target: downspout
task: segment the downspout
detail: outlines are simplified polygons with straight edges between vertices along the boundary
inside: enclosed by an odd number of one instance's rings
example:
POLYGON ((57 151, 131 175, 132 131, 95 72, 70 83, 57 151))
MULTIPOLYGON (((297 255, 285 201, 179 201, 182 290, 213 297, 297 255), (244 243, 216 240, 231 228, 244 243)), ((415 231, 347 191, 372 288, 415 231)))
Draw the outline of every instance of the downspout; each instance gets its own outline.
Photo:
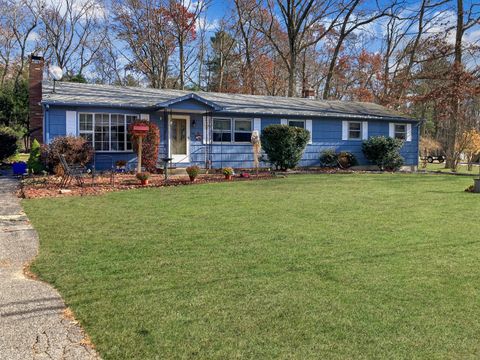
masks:
POLYGON ((45 144, 49 143, 49 137, 50 139, 49 130, 49 106, 48 104, 44 104, 43 107, 43 124, 42 124, 44 131, 43 137, 43 141, 45 144))

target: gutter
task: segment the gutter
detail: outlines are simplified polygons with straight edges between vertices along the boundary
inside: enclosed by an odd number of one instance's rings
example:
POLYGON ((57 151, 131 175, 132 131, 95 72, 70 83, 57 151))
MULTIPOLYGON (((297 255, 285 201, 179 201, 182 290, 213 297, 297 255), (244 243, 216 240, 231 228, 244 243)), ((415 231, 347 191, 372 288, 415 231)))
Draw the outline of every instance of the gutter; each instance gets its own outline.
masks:
MULTIPOLYGON (((385 116, 356 114, 340 113, 320 113, 289 114, 272 112, 239 112, 224 110, 215 110, 220 114, 245 115, 266 116, 270 117, 303 118, 307 117, 322 118, 350 118, 354 119, 377 120, 392 121, 413 122, 417 123, 425 121, 406 117, 391 116, 393 117, 385 116)), ((166 108, 165 106, 151 105, 115 104, 117 103, 83 103, 81 102, 77 103, 42 100, 41 105, 59 106, 95 107, 121 108, 126 109, 141 109, 147 111, 158 111, 166 108)))

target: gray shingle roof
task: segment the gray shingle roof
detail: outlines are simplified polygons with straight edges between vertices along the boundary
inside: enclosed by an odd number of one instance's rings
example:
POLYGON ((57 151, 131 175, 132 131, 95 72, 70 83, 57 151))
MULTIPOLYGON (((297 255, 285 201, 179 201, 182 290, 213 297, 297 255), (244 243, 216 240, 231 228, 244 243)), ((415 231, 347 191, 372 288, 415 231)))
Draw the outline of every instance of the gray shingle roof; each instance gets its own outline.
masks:
POLYGON ((92 84, 84 84, 65 82, 57 82, 56 91, 52 92, 52 83, 47 81, 43 83, 43 96, 42 103, 53 105, 92 106, 103 106, 129 108, 154 108, 163 103, 169 103, 180 97, 186 97, 190 94, 196 94, 195 98, 201 97, 207 103, 215 103, 224 113, 257 114, 278 116, 335 117, 370 118, 408 120, 415 120, 400 113, 373 103, 317 100, 309 99, 222 93, 185 91, 179 90, 142 88, 92 84))

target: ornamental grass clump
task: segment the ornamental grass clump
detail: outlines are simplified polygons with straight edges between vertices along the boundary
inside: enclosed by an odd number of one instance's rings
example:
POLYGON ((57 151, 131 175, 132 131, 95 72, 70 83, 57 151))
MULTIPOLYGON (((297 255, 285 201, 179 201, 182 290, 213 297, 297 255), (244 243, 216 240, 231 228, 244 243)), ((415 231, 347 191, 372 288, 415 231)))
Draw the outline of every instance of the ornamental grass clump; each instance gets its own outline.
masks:
POLYGON ((32 143, 29 158, 27 162, 28 169, 29 173, 33 174, 37 174, 41 173, 44 169, 44 167, 41 160, 41 146, 37 139, 34 139, 32 143))
POLYGON ((260 135, 258 131, 254 130, 252 133, 251 140, 253 151, 254 159, 253 159, 256 172, 258 175, 259 161, 259 160, 261 152, 261 146, 260 135))

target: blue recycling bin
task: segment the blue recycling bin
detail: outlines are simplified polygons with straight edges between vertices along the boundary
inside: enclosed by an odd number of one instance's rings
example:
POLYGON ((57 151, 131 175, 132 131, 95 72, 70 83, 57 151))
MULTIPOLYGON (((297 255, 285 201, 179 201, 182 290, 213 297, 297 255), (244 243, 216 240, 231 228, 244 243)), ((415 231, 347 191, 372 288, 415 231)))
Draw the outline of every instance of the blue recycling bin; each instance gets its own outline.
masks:
POLYGON ((25 162, 21 162, 21 161, 19 162, 14 162, 12 166, 13 168, 13 174, 16 175, 22 175, 27 173, 27 165, 25 162))

